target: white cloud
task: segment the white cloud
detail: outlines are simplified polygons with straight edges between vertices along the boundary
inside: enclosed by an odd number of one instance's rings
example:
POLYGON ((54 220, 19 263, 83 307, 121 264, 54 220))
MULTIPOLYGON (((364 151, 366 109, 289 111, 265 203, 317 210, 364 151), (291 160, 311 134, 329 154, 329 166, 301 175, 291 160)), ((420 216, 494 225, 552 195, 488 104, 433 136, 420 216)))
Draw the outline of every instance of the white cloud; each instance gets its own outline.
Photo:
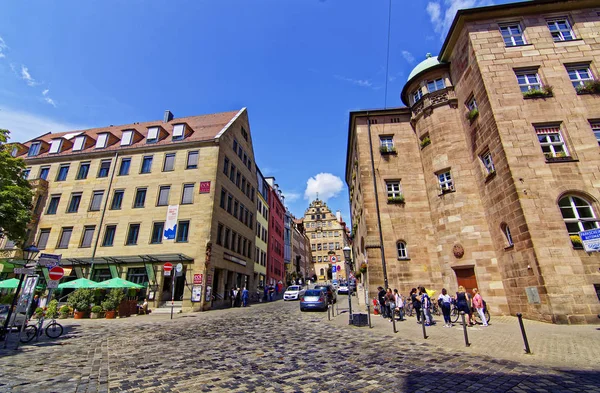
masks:
POLYGON ((288 202, 292 203, 296 201, 300 198, 300 194, 295 192, 284 192, 285 200, 287 202, 288 202))
POLYGON ((11 141, 24 142, 46 133, 50 132, 54 133, 75 130, 83 130, 91 127, 70 124, 57 121, 41 116, 34 114, 10 109, 3 106, 0 110, 0 128, 8 129, 11 133, 11 141))
POLYGON ((57 106, 55 102, 52 98, 48 97, 44 97, 45 102, 51 105, 56 108, 57 106))
POLYGON ((23 65, 21 67, 21 78, 26 81, 27 85, 32 87, 36 85, 37 85, 37 83, 31 76, 28 70, 28 68, 23 65))
POLYGON ((329 173, 319 173, 314 177, 308 178, 307 185, 304 195, 304 200, 315 200, 318 194, 319 199, 326 201, 330 198, 337 196, 343 190, 343 182, 339 177, 329 173))
POLYGON ((366 79, 355 79, 346 77, 339 75, 334 75, 335 78, 339 80, 348 82, 361 87, 365 87, 369 88, 373 86, 373 84, 370 80, 366 79))
POLYGON ((440 35, 441 39, 444 39, 449 29, 458 10, 463 9, 486 6, 494 4, 493 0, 443 0, 443 6, 441 1, 433 1, 428 3, 426 9, 434 28, 434 31, 440 35))
POLYGON ((50 89, 46 89, 42 91, 42 95, 45 96, 48 94, 49 90, 50 89))
POLYGON ((408 63, 413 64, 415 61, 415 59, 411 52, 404 50, 401 53, 404 58, 408 63))
POLYGON ((4 53, 3 53, 8 47, 2 37, 0 37, 0 58, 4 58, 6 57, 4 53))

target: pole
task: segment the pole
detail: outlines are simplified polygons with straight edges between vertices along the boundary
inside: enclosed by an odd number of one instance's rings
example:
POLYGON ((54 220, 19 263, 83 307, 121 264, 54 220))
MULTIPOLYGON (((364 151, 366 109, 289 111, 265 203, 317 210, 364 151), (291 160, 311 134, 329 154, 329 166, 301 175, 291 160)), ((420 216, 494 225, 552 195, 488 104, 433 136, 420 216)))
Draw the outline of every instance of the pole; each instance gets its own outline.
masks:
POLYGON ((393 328, 394 333, 397 333, 398 332, 396 328, 396 322, 394 316, 394 309, 392 309, 391 313, 393 328))
POLYGON ((467 330, 467 325, 465 319, 465 312, 461 310, 460 315, 461 315, 463 328, 464 334, 465 343, 466 347, 470 347, 471 344, 469 342, 467 330))
POLYGON ((4 321, 4 325, 1 334, 1 339, 4 340, 4 348, 6 348, 8 340, 7 334, 9 333, 8 327, 10 323, 12 314, 17 302, 18 298, 24 279, 25 275, 21 274, 17 288, 10 307, 7 314, 6 320, 4 321))
POLYGON ((517 313, 516 315, 517 315, 522 335, 525 347, 524 349, 526 354, 531 354, 531 352, 528 341, 523 322, 521 313, 517 313))
POLYGON ((424 310, 422 307, 420 311, 421 313, 421 322, 423 334, 424 339, 427 339, 428 337, 426 333, 426 329, 425 325, 426 325, 425 319, 425 315, 424 310))
POLYGON ((172 281, 172 287, 171 310, 171 314, 170 319, 173 319, 174 306, 174 302, 175 284, 175 273, 174 268, 172 271, 171 269, 172 281))
POLYGON ((370 303, 367 303, 367 311, 368 317, 369 327, 372 328, 370 312, 370 303))

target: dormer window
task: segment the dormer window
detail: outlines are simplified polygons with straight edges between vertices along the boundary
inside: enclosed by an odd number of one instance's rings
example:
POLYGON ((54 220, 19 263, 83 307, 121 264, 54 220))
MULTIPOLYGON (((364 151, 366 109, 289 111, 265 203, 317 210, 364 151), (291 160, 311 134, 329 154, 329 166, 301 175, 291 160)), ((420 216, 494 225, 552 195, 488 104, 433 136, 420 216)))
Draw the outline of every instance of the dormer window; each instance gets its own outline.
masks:
POLYGON ((52 154, 60 153, 60 152, 62 145, 62 139, 54 139, 51 141, 49 153, 52 154))
POLYGON ((16 157, 18 154, 18 149, 19 151, 18 146, 17 148, 16 146, 12 148, 11 155, 12 157, 16 157))
POLYGON ((156 143, 158 140, 159 128, 157 127, 149 127, 148 130, 147 138, 146 139, 147 143, 156 143))
POLYGON ((35 142, 33 143, 32 143, 29 149, 28 156, 29 157, 35 156, 39 154, 41 145, 41 142, 35 142))
POLYGON ((123 146, 128 146, 132 144, 133 138, 133 130, 127 130, 123 131, 120 145, 123 146))
POLYGON ((85 145, 86 137, 87 136, 83 135, 75 138, 74 144, 72 150, 75 151, 82 151, 85 145))
POLYGON ((98 138, 96 142, 95 148, 98 149, 105 148, 107 145, 108 137, 108 133, 101 133, 103 134, 98 134, 98 138))
POLYGON ((184 139, 185 133, 185 124, 176 124, 173 129, 172 140, 180 140, 184 139))

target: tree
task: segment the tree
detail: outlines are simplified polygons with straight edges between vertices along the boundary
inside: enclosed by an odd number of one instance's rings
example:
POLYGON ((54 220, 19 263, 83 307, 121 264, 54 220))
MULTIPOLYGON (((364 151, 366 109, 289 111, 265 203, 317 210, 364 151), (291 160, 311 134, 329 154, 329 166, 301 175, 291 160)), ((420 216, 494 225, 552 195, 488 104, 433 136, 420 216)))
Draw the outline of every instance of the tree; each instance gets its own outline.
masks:
POLYGON ((26 166, 23 159, 12 157, 11 152, 11 148, 7 143, 9 138, 10 132, 4 129, 0 129, 0 235, 5 236, 19 244, 25 240, 26 230, 27 225, 31 220, 31 214, 33 193, 30 184, 23 176, 26 166))

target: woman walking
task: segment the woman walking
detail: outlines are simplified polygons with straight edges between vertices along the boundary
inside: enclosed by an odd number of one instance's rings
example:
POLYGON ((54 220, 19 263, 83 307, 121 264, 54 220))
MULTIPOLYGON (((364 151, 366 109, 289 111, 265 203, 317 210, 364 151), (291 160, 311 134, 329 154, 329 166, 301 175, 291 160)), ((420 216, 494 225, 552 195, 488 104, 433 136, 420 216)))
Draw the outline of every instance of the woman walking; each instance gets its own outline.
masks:
POLYGON ((419 287, 419 288, 421 299, 421 306, 424 312, 425 318, 426 326, 430 326, 435 324, 435 323, 431 314, 431 300, 427 292, 423 286, 419 287))
POLYGON ((410 294, 410 302, 411 300, 413 306, 413 310, 416 312, 417 322, 417 323, 421 324, 421 301, 417 293, 417 289, 416 288, 412 288, 410 294))
POLYGON ((474 296, 472 301, 473 305, 473 306, 477 311, 482 321, 482 326, 488 326, 484 311, 484 304, 482 296, 478 293, 478 289, 474 287, 473 292, 474 296))
POLYGON ((391 323, 394 317, 395 305, 395 298, 391 288, 388 288, 385 297, 385 304, 387 308, 387 312, 390 319, 391 323))
POLYGON ((450 318, 451 307, 451 303, 452 299, 450 295, 447 294, 447 291, 444 287, 438 299, 438 302, 442 310, 443 315, 445 324, 444 323, 444 327, 452 327, 452 324, 450 318))
POLYGON ((397 289, 394 289, 394 293, 396 309, 398 312, 399 316, 399 320, 402 321, 404 320, 404 301, 399 293, 397 289))
POLYGON ((458 312, 463 311, 467 317, 468 326, 473 326, 470 315, 470 299, 466 292, 465 288, 461 285, 458 289, 456 296, 457 306, 458 312))

